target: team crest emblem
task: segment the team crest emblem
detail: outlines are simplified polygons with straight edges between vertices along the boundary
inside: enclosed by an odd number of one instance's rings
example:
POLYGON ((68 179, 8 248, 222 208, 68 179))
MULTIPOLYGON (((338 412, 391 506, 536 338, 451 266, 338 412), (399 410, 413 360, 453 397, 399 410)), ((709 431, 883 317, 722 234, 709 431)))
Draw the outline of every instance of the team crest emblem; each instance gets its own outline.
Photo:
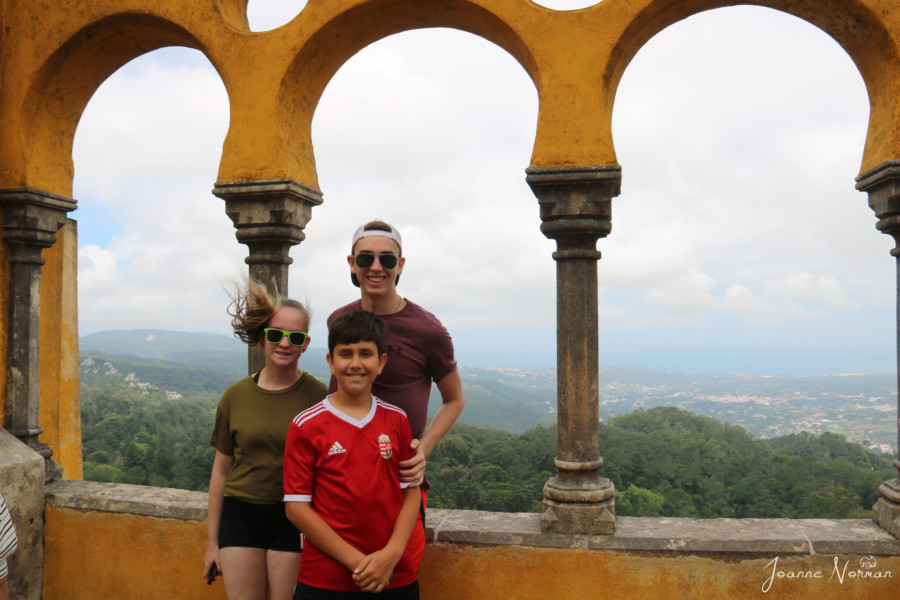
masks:
POLYGON ((385 434, 381 434, 378 439, 380 452, 381 456, 385 459, 391 458, 392 454, 392 447, 391 440, 389 436, 385 434))

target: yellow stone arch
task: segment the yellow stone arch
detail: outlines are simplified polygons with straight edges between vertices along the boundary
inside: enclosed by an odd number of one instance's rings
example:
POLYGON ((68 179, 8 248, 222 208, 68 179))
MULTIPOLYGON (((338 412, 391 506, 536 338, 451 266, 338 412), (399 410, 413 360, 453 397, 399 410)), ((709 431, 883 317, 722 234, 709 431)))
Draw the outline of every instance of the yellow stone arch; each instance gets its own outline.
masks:
MULTIPOLYGON (((3 20, 8 33, 3 39, 4 96, 0 108, 6 134, 0 142, 0 186, 29 187, 63 195, 71 194, 71 147, 77 122, 89 98, 112 72, 139 55, 165 46, 184 46, 201 50, 220 73, 230 99, 232 116, 220 166, 219 181, 287 178, 317 187, 310 126, 319 97, 333 74, 362 47, 393 34, 417 28, 450 27, 478 35, 508 51, 529 74, 538 92, 539 112, 531 166, 550 167, 617 164, 611 129, 612 106, 619 80, 635 54, 650 38, 669 26, 696 13, 736 3, 705 0, 606 0, 581 11, 555 11, 521 0, 312 0, 290 24, 260 34, 249 31, 244 0, 203 0, 186 5, 175 1, 101 0, 76 6, 60 1, 44 5, 3 2, 3 20)), ((823 29, 845 49, 859 69, 869 91, 871 112, 862 171, 900 154, 900 95, 898 91, 898 17, 874 0, 782 1, 750 3, 788 12, 823 29)))
MULTIPOLYGON (((11 21, 24 20, 20 34, 28 39, 21 41, 15 36, 11 41, 12 48, 4 47, 4 54, 18 50, 4 65, 4 89, 8 90, 0 106, 8 135, 0 145, 2 187, 25 187, 67 196, 71 195, 71 184, 74 173, 71 154, 75 131, 83 110, 100 85, 117 69, 142 54, 167 46, 184 46, 204 51, 204 44, 199 38, 209 34, 209 26, 199 30, 199 36, 188 31, 189 23, 180 23, 161 12, 157 14, 123 9, 104 14, 92 3, 93 13, 85 15, 82 23, 62 7, 49 15, 35 15, 35 21, 28 20, 26 14, 16 14, 11 21), (17 84, 10 88, 9 81, 17 84)), ((8 35, 4 40, 5 45, 10 41, 8 35)))
MULTIPOLYGON (((520 34, 505 21, 474 3, 461 1, 446 2, 442 11, 426 4, 406 0, 387 7, 382 3, 363 3, 332 15, 316 28, 289 63, 279 83, 277 94, 277 130, 291 132, 286 136, 284 148, 288 176, 316 187, 317 181, 311 137, 312 119, 323 91, 338 69, 365 46, 394 34, 415 29, 442 27, 451 28, 475 34, 501 47, 511 54, 533 78, 537 70, 532 51, 520 34)), ((253 161, 247 154, 231 157, 232 143, 236 152, 240 134, 233 140, 230 135, 226 141, 222 167, 224 171, 232 161, 245 165, 253 161)))

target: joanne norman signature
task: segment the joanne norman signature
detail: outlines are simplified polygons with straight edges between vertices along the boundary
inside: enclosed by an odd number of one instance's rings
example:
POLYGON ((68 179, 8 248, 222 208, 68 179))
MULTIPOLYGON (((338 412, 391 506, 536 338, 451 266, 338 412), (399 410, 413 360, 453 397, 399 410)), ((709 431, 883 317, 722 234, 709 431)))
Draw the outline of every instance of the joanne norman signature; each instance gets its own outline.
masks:
POLYGON ((764 566, 769 575, 762 585, 762 592, 765 593, 769 591, 776 580, 785 579, 814 579, 832 581, 842 585, 847 581, 853 582, 858 580, 871 579, 893 579, 893 573, 889 571, 882 571, 876 570, 877 564, 876 559, 870 555, 859 559, 859 568, 852 569, 849 565, 850 561, 846 560, 841 566, 839 557, 835 556, 832 571, 812 570, 787 570, 779 569, 778 564, 779 557, 777 556, 764 566))

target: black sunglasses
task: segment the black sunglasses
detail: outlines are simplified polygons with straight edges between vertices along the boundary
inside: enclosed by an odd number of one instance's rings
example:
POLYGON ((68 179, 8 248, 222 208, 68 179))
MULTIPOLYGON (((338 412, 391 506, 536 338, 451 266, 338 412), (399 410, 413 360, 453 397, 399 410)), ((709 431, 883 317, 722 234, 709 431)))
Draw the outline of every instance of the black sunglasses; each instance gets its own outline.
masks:
POLYGON ((296 347, 302 347, 308 338, 308 334, 306 332, 296 331, 287 331, 276 328, 265 328, 264 333, 266 337, 266 341, 271 344, 279 344, 286 334, 288 337, 289 345, 296 347))
MULTIPOLYGON (((376 256, 372 251, 362 251, 354 256, 356 265, 360 268, 370 268, 374 263, 376 256)), ((396 267, 399 260, 397 256, 389 252, 382 252, 377 257, 382 267, 386 269, 392 269, 396 267)))

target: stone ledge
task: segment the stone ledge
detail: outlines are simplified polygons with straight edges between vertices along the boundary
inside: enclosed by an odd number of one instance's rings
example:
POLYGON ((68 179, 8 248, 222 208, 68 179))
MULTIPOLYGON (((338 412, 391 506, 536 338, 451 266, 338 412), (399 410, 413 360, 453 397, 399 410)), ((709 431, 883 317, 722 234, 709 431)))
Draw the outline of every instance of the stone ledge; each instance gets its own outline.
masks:
POLYGON ((709 519, 616 517, 616 531, 614 535, 571 535, 541 532, 540 515, 527 513, 514 514, 430 509, 428 513, 428 523, 433 532, 433 541, 451 543, 490 545, 506 545, 672 554, 720 554, 724 553, 751 554, 851 554, 900 556, 900 541, 869 519, 709 519))
MULTIPOLYGON (((842 554, 900 556, 900 541, 869 519, 834 520, 830 519, 710 519, 617 517, 615 535, 572 535, 542 532, 540 528, 540 513, 498 513, 473 511, 429 509, 426 525, 429 542, 490 546, 521 546, 662 554, 810 555, 819 554, 842 554)), ((81 481, 55 481, 46 486, 46 503, 58 508, 142 515, 153 517, 205 521, 207 500, 206 493, 165 488, 81 481)))
POLYGON ((47 484, 45 491, 45 503, 56 507, 92 511, 131 514, 154 517, 205 521, 207 516, 207 493, 167 488, 86 481, 70 481, 57 481, 47 484))

